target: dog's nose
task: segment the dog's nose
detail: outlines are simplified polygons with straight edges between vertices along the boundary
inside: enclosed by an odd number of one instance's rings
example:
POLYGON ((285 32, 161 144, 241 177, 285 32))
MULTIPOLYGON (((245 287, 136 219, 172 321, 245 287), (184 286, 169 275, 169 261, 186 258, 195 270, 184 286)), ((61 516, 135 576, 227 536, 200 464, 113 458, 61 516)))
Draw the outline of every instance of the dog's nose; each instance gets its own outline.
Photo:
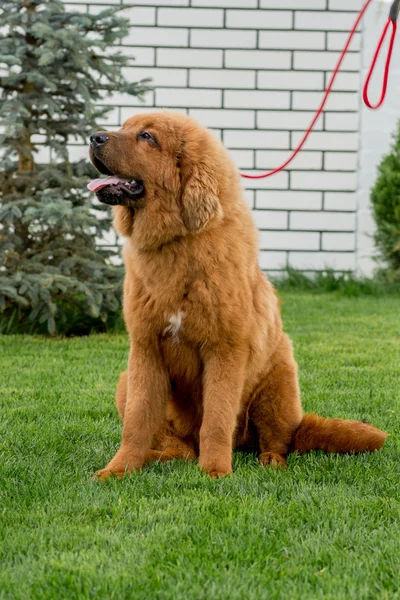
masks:
POLYGON ((105 133, 95 133, 90 136, 90 144, 93 149, 103 145, 108 142, 109 138, 109 136, 105 133))

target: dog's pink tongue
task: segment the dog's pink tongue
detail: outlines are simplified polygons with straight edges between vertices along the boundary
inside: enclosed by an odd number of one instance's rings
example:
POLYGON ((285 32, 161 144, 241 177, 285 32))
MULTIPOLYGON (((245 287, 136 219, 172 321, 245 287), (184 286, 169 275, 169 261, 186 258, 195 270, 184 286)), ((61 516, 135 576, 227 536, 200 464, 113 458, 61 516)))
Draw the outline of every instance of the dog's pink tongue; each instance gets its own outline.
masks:
POLYGON ((92 192, 96 192, 100 189, 107 186, 124 182, 128 181, 117 176, 110 176, 106 178, 99 178, 92 181, 87 185, 87 188, 92 192))

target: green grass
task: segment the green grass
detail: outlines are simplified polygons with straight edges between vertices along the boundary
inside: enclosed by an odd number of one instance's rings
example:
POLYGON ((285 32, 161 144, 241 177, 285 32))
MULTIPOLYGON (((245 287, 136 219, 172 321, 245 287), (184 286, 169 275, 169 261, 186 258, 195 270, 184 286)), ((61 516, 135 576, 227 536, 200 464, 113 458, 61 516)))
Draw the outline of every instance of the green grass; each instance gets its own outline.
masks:
POLYGON ((99 335, 88 338, 53 340, 38 337, 0 336, 1 369, 0 482, 0 598, 25 599, 85 598, 170 600, 227 599, 330 599, 334 600, 399 598, 400 540, 399 428, 400 424, 400 297, 391 296, 348 298, 337 295, 285 292, 283 308, 285 327, 293 338, 300 368, 304 407, 324 415, 365 419, 392 433, 383 450, 375 454, 337 456, 320 453, 290 457, 288 470, 279 472, 260 467, 254 455, 235 454, 233 476, 215 482, 199 472, 196 463, 155 464, 130 477, 102 484, 90 481, 93 471, 104 466, 118 447, 121 428, 113 402, 115 382, 127 359, 128 343, 125 335, 99 335))

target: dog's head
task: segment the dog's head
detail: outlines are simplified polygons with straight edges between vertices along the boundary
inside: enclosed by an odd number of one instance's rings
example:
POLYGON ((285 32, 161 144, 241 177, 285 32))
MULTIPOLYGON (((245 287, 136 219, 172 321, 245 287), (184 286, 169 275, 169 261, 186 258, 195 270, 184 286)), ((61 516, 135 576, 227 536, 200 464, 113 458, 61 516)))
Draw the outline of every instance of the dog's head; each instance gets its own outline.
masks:
POLYGON ((118 132, 99 132, 92 135, 90 143, 90 157, 93 164, 100 172, 109 177, 91 182, 88 187, 95 193, 100 201, 115 207, 117 227, 124 236, 134 236, 141 247, 157 246, 178 237, 203 230, 221 221, 223 214, 221 199, 237 177, 236 171, 223 146, 211 133, 189 118, 177 113, 164 113, 139 114, 127 120, 118 132))

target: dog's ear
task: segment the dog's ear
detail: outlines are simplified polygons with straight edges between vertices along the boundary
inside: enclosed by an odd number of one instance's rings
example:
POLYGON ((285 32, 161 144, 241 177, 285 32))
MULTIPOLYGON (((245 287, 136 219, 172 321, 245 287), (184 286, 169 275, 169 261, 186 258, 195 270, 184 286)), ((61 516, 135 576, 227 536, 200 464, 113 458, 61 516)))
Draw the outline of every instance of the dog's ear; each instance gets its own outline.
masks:
POLYGON ((182 218, 185 225, 189 231, 198 231, 206 227, 209 221, 213 219, 221 219, 223 216, 223 210, 218 197, 218 187, 217 182, 211 168, 202 161, 198 164, 186 165, 182 171, 181 188, 181 204, 182 218))

